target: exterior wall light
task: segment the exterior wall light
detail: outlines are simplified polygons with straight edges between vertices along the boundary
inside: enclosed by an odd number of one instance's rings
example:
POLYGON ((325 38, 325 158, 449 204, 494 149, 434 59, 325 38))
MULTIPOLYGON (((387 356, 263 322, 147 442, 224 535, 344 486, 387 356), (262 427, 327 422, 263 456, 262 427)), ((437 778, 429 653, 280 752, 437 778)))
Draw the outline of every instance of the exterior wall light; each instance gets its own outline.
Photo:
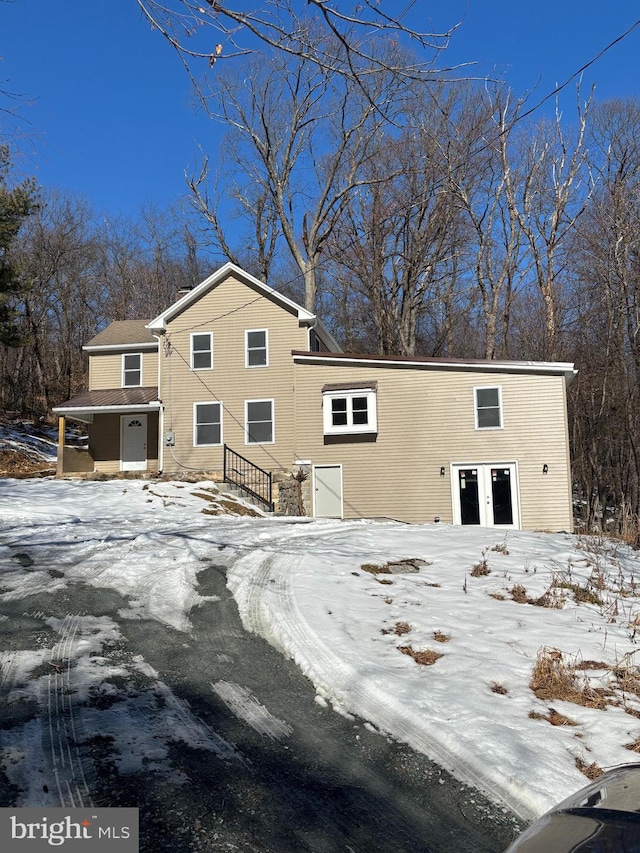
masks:
POLYGON ((544 475, 548 474, 549 468, 548 464, 544 463, 546 464, 543 464, 542 471, 543 475, 544 475))
POLYGON ((440 475, 441 477, 445 477, 445 466, 441 466, 440 471, 440 475))

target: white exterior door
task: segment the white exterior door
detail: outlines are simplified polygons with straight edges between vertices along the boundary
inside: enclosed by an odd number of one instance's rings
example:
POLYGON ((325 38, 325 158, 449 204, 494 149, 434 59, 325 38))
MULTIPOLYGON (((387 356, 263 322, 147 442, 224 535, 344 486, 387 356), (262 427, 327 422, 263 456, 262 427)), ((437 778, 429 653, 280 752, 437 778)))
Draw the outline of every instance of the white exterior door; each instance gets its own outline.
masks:
POLYGON ((147 417, 144 413, 121 417, 121 461, 120 470, 125 471, 143 471, 147 469, 147 417))
POLYGON ((337 465, 314 466, 313 471, 314 503, 314 517, 319 518, 342 518, 343 511, 342 490, 342 465, 337 465))
POLYGON ((455 524, 520 529, 517 471, 516 463, 501 463, 497 464, 484 463, 475 465, 452 465, 453 516, 455 524))

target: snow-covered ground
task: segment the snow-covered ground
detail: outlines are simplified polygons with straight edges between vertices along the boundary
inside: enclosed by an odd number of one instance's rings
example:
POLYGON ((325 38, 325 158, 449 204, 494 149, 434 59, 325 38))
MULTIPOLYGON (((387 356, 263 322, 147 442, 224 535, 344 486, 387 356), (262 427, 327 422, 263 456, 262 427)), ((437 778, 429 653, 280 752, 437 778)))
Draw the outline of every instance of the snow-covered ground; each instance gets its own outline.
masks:
POLYGON ((55 465, 57 454, 57 433, 52 427, 44 424, 35 429, 33 424, 24 423, 18 419, 12 420, 3 420, 0 426, 0 451, 12 451, 20 455, 25 459, 31 461, 37 461, 51 465, 55 465))
MULTIPOLYGON (((527 820, 538 815, 588 782, 578 767, 605 768, 637 759, 637 753, 624 747, 640 739, 640 674, 635 665, 640 617, 640 556, 623 545, 586 538, 435 525, 411 526, 396 523, 287 520, 210 514, 218 509, 215 485, 137 481, 79 482, 32 480, 0 480, 0 600, 8 601, 81 582, 116 590, 127 597, 126 618, 148 617, 188 633, 190 610, 203 601, 196 591, 198 573, 211 557, 228 566, 228 579, 244 623, 294 659, 316 687, 317 701, 345 714, 354 714, 432 757, 461 780, 477 786, 527 820), (533 693, 530 681, 540 654, 552 675, 573 674, 576 702, 533 693), (376 568, 404 559, 414 561, 376 574, 376 568)), ((37 664, 41 651, 25 651, 37 664)))

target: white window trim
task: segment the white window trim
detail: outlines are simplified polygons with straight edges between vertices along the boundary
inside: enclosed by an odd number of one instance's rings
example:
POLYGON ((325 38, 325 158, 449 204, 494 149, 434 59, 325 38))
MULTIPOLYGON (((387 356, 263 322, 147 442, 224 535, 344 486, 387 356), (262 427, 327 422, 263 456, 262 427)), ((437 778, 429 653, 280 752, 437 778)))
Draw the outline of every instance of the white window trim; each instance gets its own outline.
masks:
POLYGON ((275 444, 275 403, 274 398, 261 398, 257 399, 245 400, 244 409, 245 439, 245 446, 257 446, 275 444), (267 402, 271 404, 271 414, 272 436, 271 441, 263 442, 249 441, 249 432, 248 409, 249 404, 254 403, 267 403, 267 402))
MULTIPOLYGON (((209 332, 192 332, 190 335, 190 369, 193 371, 197 371, 212 370, 214 365, 213 352, 213 333, 209 332), (203 336, 206 335, 209 337, 209 342, 210 366, 197 368, 194 365, 194 340, 195 336, 203 336)), ((200 353, 205 352, 205 350, 199 350, 196 352, 200 353)))
POLYGON ((126 353, 123 353, 121 359, 121 388, 127 388, 142 387, 143 381, 143 357, 142 353, 134 352, 130 352, 126 353), (139 367, 140 381, 136 384, 125 384, 125 377, 126 373, 134 372, 130 370, 125 371, 125 358, 133 355, 137 355, 139 359, 139 367))
POLYGON ((251 369, 256 369, 264 368, 269 366, 269 336, 268 329, 264 328, 259 328, 257 329, 251 329, 245 330, 245 367, 251 369), (254 333, 256 332, 263 332, 265 336, 265 346, 264 346, 266 357, 266 361, 264 365, 249 365, 249 354, 248 337, 250 333, 254 333))
POLYGON ((206 401, 202 401, 194 402, 193 407, 193 446, 198 448, 203 447, 218 447, 223 445, 223 414, 224 408, 222 402, 218 400, 208 400, 206 401), (197 429, 198 425, 197 414, 197 407, 201 405, 216 405, 219 407, 220 423, 220 441, 216 443, 198 443, 197 438, 197 429))
POLYGON ((502 387, 497 385, 488 385, 484 386, 475 386, 473 390, 475 430, 479 431, 503 430, 504 425, 502 395, 502 387), (497 388, 498 394, 498 406, 500 423, 496 426, 479 426, 477 392, 480 390, 493 390, 497 388))
POLYGON ((355 388, 344 390, 323 392, 323 430, 325 435, 364 434, 377 433, 377 390, 370 388, 359 389, 355 388), (346 398, 347 402, 347 425, 335 426, 332 421, 332 415, 331 400, 346 398), (368 421, 366 425, 353 425, 353 400, 357 397, 365 397, 367 401, 368 421))

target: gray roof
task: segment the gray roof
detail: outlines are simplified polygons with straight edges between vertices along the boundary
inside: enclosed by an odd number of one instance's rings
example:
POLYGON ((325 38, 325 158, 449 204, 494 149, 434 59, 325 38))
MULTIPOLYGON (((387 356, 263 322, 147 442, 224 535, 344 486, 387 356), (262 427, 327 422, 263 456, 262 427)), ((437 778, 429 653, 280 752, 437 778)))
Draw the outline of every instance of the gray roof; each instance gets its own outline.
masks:
POLYGON ((435 369, 497 372, 563 375, 569 384, 577 373, 573 363, 563 362, 512 361, 478 359, 444 358, 413 356, 394 356, 346 353, 342 352, 312 352, 292 350, 291 354, 295 363, 340 364, 379 367, 393 367, 422 369, 431 367, 435 369))
POLYGON ((55 411, 67 409, 84 409, 100 407, 108 408, 124 406, 140 406, 147 405, 158 399, 158 387, 136 387, 134 388, 123 388, 81 392, 81 393, 55 407, 55 411))
POLYGON ((123 321, 114 321, 90 340, 84 347, 109 346, 144 344, 157 344, 157 340, 153 336, 150 330, 144 327, 150 321, 142 320, 125 320, 123 321))

